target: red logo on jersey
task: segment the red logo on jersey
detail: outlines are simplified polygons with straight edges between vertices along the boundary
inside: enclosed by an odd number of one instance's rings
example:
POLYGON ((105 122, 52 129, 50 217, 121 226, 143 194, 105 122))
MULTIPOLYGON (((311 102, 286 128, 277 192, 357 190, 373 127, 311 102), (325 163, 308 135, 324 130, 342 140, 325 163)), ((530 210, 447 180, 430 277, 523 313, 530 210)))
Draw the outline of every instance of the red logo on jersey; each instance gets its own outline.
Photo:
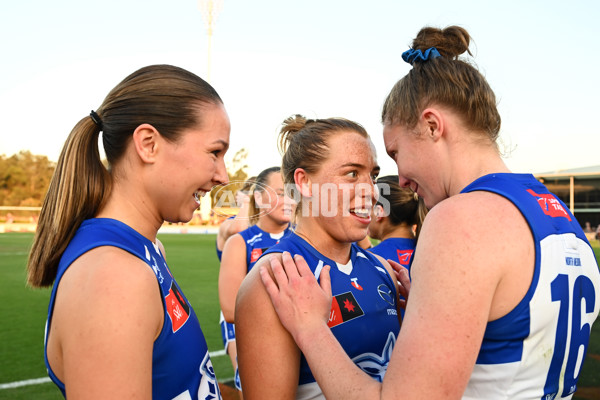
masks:
POLYGON ((362 286, 357 282, 358 278, 351 278, 351 282, 352 286, 358 290, 363 290, 362 286))
POLYGON ((165 302, 168 314, 172 322, 172 329, 174 333, 182 327, 189 318, 190 308, 189 304, 185 300, 181 294, 173 281, 171 287, 167 296, 165 296, 165 302))
POLYGON ((332 305, 328 325, 331 328, 358 317, 365 315, 362 309, 351 292, 347 292, 335 296, 332 301, 332 305))
POLYGON ((414 250, 401 250, 397 249, 397 254, 399 262, 402 266, 408 267, 410 264, 411 260, 414 250))
POLYGON ((250 263, 255 262, 259 259, 263 252, 263 249, 259 248, 256 248, 252 250, 251 254, 251 258, 250 263))
POLYGON ((564 217, 571 221, 571 217, 570 216, 560 202, 556 198, 553 194, 536 194, 533 190, 529 189, 526 191, 533 196, 537 198, 538 203, 545 215, 552 217, 564 217))

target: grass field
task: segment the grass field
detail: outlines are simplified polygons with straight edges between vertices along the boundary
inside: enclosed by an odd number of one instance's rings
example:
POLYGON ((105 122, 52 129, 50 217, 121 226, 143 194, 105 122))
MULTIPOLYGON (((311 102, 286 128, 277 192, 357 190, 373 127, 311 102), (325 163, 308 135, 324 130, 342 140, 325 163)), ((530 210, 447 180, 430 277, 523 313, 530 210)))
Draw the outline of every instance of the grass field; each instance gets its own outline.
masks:
MULTIPOLYGON (((0 330, 0 384, 45 377, 47 376, 43 359, 43 336, 50 289, 36 290, 25 287, 25 266, 27 255, 33 236, 27 233, 0 233, 0 316, 2 323, 0 330)), ((175 234, 163 234, 158 237, 164 243, 170 268, 197 313, 211 353, 223 349, 218 322, 219 310, 217 291, 218 263, 215 251, 215 235, 175 234)), ((579 381, 579 390, 575 399, 599 399, 600 393, 600 322, 594 326, 588 352, 579 381)), ((9 389, 0 389, 0 399, 61 399, 62 396, 52 382, 9 389)), ((212 357, 216 373, 220 381, 226 381, 232 379, 233 373, 228 356, 212 357)), ((594 242, 594 250, 598 259, 599 247, 594 242)))

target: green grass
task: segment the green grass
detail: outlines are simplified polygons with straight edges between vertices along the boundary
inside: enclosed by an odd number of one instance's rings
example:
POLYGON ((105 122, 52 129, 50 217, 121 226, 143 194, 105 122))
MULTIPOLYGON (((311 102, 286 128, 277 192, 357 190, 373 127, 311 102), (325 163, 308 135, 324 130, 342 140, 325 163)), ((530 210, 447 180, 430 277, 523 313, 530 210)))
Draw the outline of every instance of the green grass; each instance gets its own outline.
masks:
MULTIPOLYGON (((0 233, 0 316, 2 323, 0 330, 0 384, 47 376, 43 358, 43 336, 50 289, 31 289, 25 286, 25 266, 33 235, 25 233, 0 233)), ((218 265, 215 250, 215 235, 193 235, 164 234, 159 236, 167 251, 167 261, 173 273, 198 315, 210 352, 223 349, 218 322, 219 308, 217 291, 218 265)), ((600 387, 600 360, 590 357, 589 354, 600 355, 600 323, 597 323, 592 331, 588 354, 584 363, 579 382, 579 387, 600 387)), ((47 383, 11 389, 0 390, 0 399, 61 399, 62 395, 52 383, 47 383)), ((213 357, 213 362, 216 373, 221 381, 231 378, 233 373, 228 356, 213 357)), ((596 258, 600 256, 598 245, 593 243, 596 258)))
MULTIPOLYGON (((26 286, 25 266, 33 235, 26 233, 0 233, 0 316, 2 323, 0 330, 0 384, 43 377, 47 376, 43 356, 44 327, 46 318, 50 289, 31 289, 26 286)), ((215 235, 194 235, 163 234, 158 236, 166 248, 168 264, 186 296, 196 311, 210 351, 220 351, 223 347, 219 325, 218 278, 218 261, 215 250, 215 235)), ((63 397, 53 383, 49 383, 10 389, 0 390, 0 399, 59 399, 63 397)), ((233 370, 228 356, 212 357, 216 374, 221 381, 225 381, 233 377, 233 370)))

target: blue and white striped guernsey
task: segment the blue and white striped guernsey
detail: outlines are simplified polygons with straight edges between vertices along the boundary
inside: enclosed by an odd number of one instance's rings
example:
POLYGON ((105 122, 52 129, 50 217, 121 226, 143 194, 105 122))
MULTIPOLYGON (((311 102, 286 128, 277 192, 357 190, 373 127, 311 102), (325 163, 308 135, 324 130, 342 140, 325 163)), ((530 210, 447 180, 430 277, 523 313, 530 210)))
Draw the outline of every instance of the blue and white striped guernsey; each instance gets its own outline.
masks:
MULTIPOLYGON (((206 342, 195 313, 172 276, 163 257, 155 244, 128 226, 119 221, 111 219, 98 218, 84 221, 69 244, 60 261, 57 275, 51 295, 46 326, 46 337, 52 320, 52 313, 58 285, 67 268, 80 256, 86 252, 100 246, 113 246, 122 249, 143 260, 154 273, 157 279, 163 300, 164 322, 162 329, 153 346, 152 383, 152 395, 154 399, 190 399, 207 400, 222 399, 209 355, 206 342)), ((45 361, 50 377, 65 395, 65 386, 54 374, 48 363, 45 344, 45 361)))
POLYGON ((530 174, 493 174, 479 178, 461 192, 487 191, 499 194, 515 204, 527 221, 533 235, 535 250, 535 270, 531 285, 523 300, 506 316, 488 323, 479 355, 464 395, 463 399, 510 399, 514 400, 531 399, 570 399, 576 389, 577 380, 589 341, 591 327, 599 312, 600 275, 594 254, 578 222, 565 205, 530 174))
MULTIPOLYGON (((264 254, 288 252, 302 255, 317 278, 325 265, 329 265, 333 298, 329 324, 332 332, 354 363, 374 379, 381 381, 385 374, 400 327, 397 311, 397 291, 393 280, 389 273, 374 255, 352 243, 349 263, 344 265, 339 264, 320 253, 298 235, 293 233, 265 252, 264 254)), ((324 398, 321 390, 314 378, 304 356, 301 356, 299 383, 296 395, 297 400, 324 398)))

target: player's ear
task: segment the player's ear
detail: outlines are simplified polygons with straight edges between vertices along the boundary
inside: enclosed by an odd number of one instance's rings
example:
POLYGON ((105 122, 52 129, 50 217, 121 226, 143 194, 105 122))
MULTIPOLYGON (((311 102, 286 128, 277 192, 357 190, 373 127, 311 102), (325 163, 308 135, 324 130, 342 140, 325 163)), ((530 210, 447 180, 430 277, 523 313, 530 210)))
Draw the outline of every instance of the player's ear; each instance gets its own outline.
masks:
POLYGON ((374 210, 376 219, 379 223, 385 216, 385 215, 383 207, 381 204, 376 204, 374 210))
POLYGON ((151 124, 141 124, 134 130, 132 137, 136 152, 143 163, 152 163, 155 161, 159 145, 159 133, 151 124))
POLYGON ((302 197, 311 198, 312 196, 312 184, 311 179, 309 175, 305 170, 301 168, 297 168, 294 173, 294 179, 296 186, 300 192, 302 197))
POLYGON ((425 126, 425 132, 428 137, 435 141, 438 141, 444 133, 445 127, 444 114, 435 108, 431 107, 422 111, 421 115, 422 121, 425 126))

